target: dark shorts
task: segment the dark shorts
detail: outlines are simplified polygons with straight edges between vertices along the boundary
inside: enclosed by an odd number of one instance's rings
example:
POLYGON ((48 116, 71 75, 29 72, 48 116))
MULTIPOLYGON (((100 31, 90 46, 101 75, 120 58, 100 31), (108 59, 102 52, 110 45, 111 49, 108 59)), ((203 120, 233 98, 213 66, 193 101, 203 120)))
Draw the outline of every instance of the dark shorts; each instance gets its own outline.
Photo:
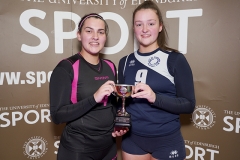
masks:
POLYGON ((57 156, 57 160, 117 160, 117 149, 116 144, 114 144, 110 147, 100 151, 96 152, 91 152, 85 153, 87 152, 81 153, 73 152, 69 150, 68 150, 60 144, 59 147, 57 156))
POLYGON ((150 154, 155 158, 159 160, 184 160, 186 156, 185 144, 182 135, 180 131, 178 129, 178 131, 170 135, 159 137, 144 137, 135 135, 130 133, 130 132, 123 137, 122 142, 122 150, 127 153, 135 155, 139 155, 150 154))

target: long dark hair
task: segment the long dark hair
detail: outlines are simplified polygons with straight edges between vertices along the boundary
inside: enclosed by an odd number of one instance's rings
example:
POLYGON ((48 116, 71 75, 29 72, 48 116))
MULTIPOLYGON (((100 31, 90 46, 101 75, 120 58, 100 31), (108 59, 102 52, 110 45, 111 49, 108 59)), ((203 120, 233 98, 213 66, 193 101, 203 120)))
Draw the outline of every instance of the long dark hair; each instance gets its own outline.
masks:
POLYGON ((160 49, 164 51, 171 51, 180 52, 175 49, 171 48, 169 48, 167 42, 168 36, 163 20, 161 12, 157 5, 152 1, 148 0, 149 1, 145 1, 142 3, 134 10, 132 20, 133 26, 134 24, 135 15, 139 10, 144 9, 151 9, 155 11, 157 15, 159 20, 159 24, 162 25, 162 30, 163 31, 159 32, 157 39, 157 42, 160 49))

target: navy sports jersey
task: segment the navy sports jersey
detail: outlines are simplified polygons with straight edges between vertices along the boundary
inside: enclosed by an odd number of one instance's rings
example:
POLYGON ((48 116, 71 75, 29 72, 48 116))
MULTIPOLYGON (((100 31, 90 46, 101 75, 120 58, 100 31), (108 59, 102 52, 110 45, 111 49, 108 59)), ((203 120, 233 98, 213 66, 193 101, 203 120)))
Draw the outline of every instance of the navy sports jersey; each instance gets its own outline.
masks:
POLYGON ((127 99, 131 102, 126 105, 126 111, 131 114, 132 126, 131 130, 134 134, 147 137, 168 135, 180 129, 180 125, 179 114, 188 113, 192 113, 195 106, 195 100, 193 80, 192 73, 189 65, 183 54, 174 52, 164 52, 157 48, 155 51, 143 54, 137 51, 129 55, 122 58, 119 63, 118 72, 118 83, 134 85, 139 82, 144 83, 149 85, 156 95, 155 103, 151 104, 146 100, 148 99, 132 98, 127 99))
POLYGON ((113 130, 114 122, 116 111, 115 106, 113 106, 114 101, 116 101, 116 97, 112 96, 112 95, 103 99, 102 103, 97 103, 94 98, 93 94, 99 89, 102 84, 109 80, 116 82, 116 69, 114 65, 111 61, 102 59, 100 60, 99 65, 93 65, 89 63, 79 54, 76 54, 71 57, 60 62, 53 71, 50 82, 50 111, 53 122, 57 124, 62 123, 66 123, 66 127, 65 127, 61 137, 61 144, 72 151, 77 152, 91 152, 104 149, 110 146, 114 143, 114 139, 111 134, 113 130))

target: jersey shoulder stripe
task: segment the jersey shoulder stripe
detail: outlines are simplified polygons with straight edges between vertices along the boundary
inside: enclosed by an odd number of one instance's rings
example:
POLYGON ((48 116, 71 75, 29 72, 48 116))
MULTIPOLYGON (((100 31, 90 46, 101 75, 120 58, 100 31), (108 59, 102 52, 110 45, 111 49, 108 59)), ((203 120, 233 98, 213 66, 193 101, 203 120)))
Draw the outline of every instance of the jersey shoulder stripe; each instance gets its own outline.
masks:
POLYGON ((80 61, 79 56, 80 55, 76 54, 66 59, 72 64, 73 70, 74 75, 72 83, 71 98, 71 100, 73 104, 76 103, 77 103, 77 86, 79 74, 79 67, 80 61))
POLYGON ((109 65, 113 72, 114 76, 116 75, 114 64, 112 61, 105 59, 102 60, 107 63, 109 65))
POLYGON ((167 61, 168 63, 169 54, 162 51, 160 50, 158 50, 154 53, 152 53, 148 55, 144 56, 139 55, 136 50, 134 53, 134 55, 137 60, 138 61, 143 65, 152 70, 160 74, 165 77, 173 84, 174 84, 174 77, 169 73, 168 66, 167 61))
MULTIPOLYGON (((74 76, 73 77, 72 83, 71 102, 74 103, 72 104, 77 103, 77 85, 79 76, 79 72, 80 58, 81 58, 79 54, 76 54, 72 56, 66 59, 66 60, 70 62, 72 66, 74 76)), ((108 64, 108 65, 111 69, 115 77, 116 73, 114 63, 112 61, 105 59, 103 59, 104 62, 108 64)))

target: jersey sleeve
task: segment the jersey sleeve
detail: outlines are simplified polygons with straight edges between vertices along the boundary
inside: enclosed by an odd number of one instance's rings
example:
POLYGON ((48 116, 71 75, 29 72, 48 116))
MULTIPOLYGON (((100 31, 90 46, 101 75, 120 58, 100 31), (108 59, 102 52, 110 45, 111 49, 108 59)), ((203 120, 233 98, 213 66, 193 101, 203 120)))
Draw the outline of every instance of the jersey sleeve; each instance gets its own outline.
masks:
POLYGON ((192 113, 195 107, 195 97, 194 88, 193 77, 191 69, 185 57, 180 53, 175 53, 169 56, 168 67, 170 71, 170 72, 174 77, 174 81, 176 89, 176 97, 171 97, 166 95, 160 94, 156 94, 156 99, 153 105, 157 107, 172 113, 177 114, 187 114, 192 113))
POLYGON ((56 66, 52 73, 50 80, 49 88, 50 94, 50 112, 53 122, 57 124, 62 123, 66 123, 74 120, 81 117, 93 107, 97 104, 93 96, 93 95, 74 104, 71 103, 71 90, 72 86, 71 86, 73 74, 72 66, 71 65, 68 61, 64 60, 63 60, 56 66))

